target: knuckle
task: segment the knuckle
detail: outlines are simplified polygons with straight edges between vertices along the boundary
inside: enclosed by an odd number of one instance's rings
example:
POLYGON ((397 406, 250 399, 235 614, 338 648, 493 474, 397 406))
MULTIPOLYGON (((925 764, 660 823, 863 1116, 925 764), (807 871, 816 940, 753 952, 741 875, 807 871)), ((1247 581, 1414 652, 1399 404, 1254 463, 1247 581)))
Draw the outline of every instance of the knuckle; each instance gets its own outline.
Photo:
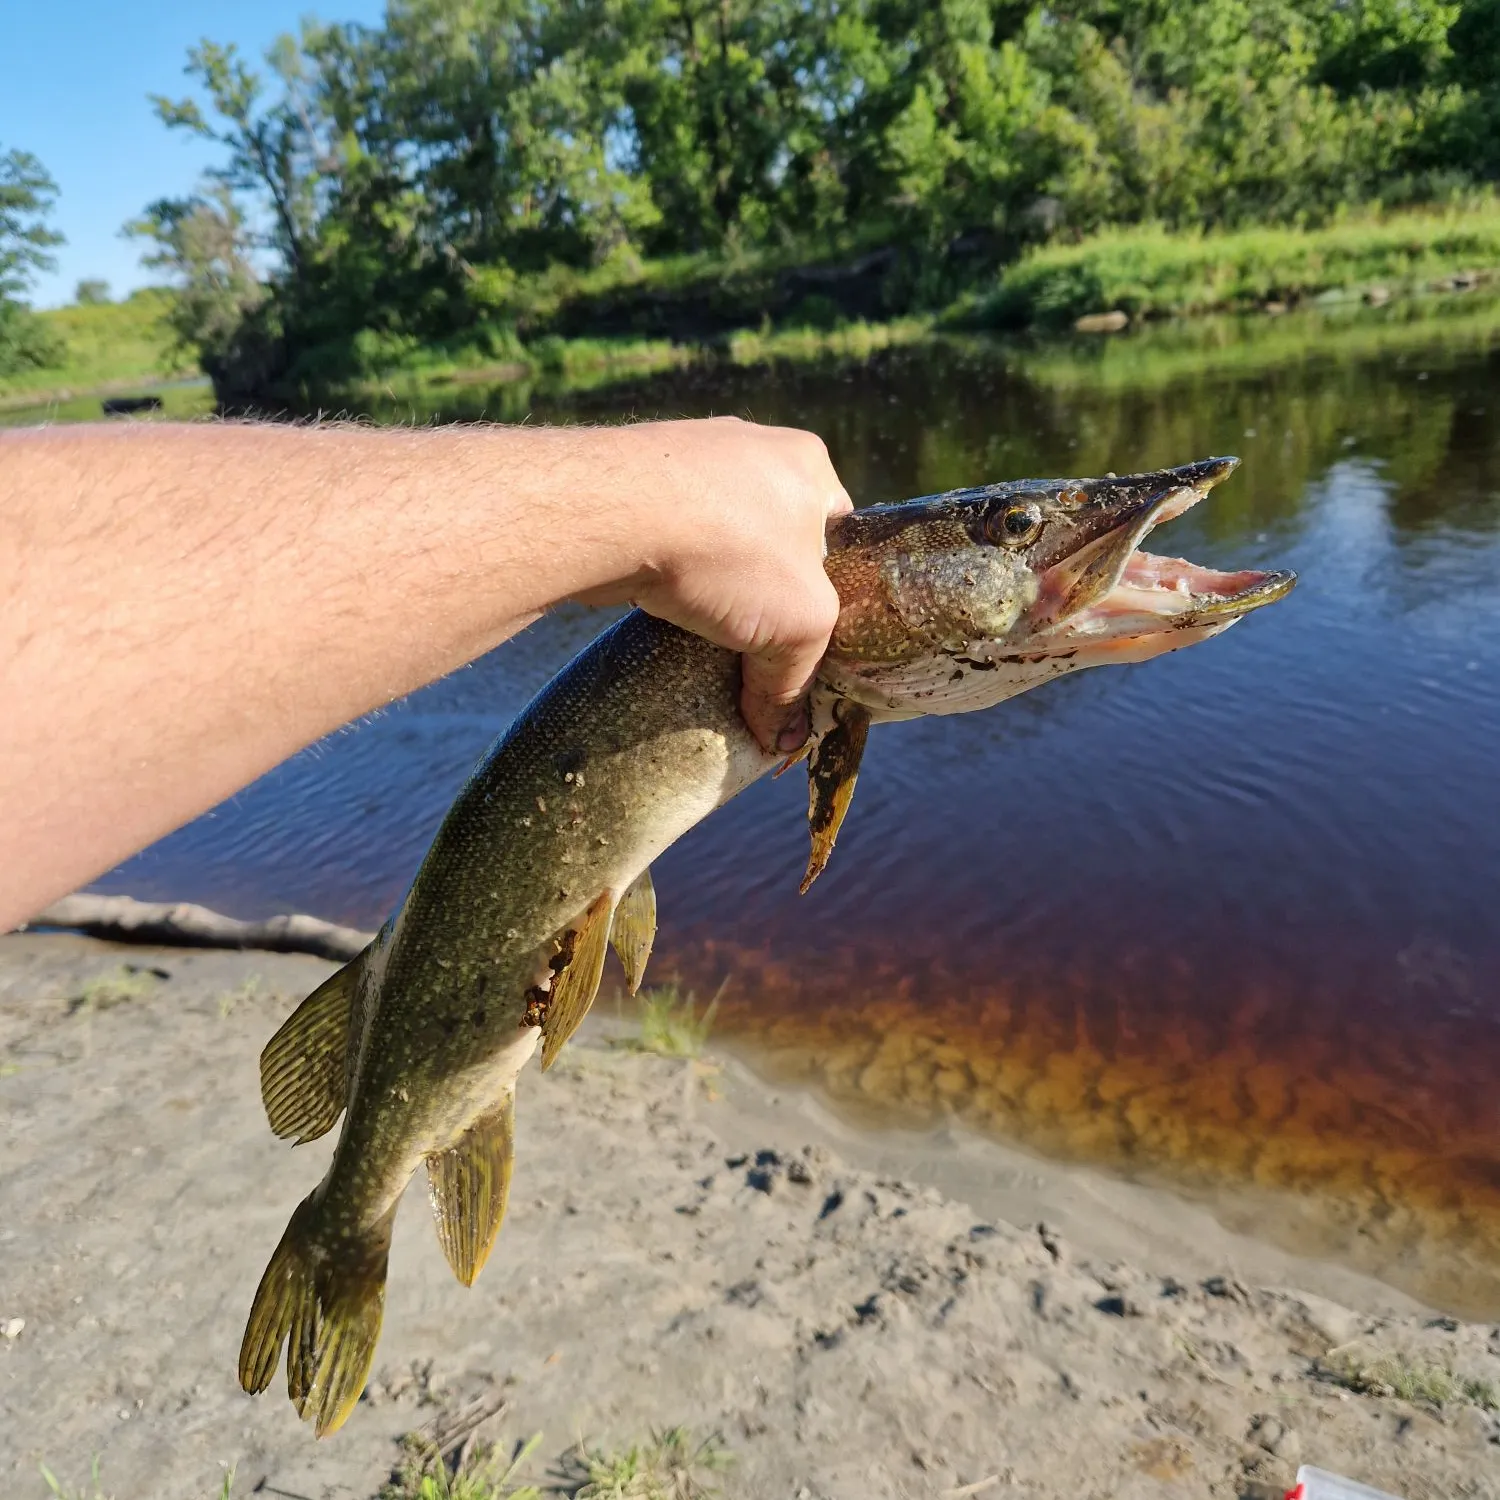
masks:
POLYGON ((792 429, 795 434, 797 447, 801 449, 806 459, 814 463, 826 463, 828 459, 827 447, 823 438, 815 432, 805 429, 792 429))

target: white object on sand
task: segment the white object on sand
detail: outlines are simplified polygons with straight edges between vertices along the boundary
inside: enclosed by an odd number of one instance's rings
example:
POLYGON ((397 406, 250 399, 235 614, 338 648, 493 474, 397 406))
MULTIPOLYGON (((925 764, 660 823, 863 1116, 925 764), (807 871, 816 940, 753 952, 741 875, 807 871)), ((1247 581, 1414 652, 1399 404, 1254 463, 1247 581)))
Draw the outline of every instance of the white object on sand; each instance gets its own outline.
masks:
POLYGON ((1328 1471, 1304 1464, 1298 1469, 1295 1487, 1287 1493, 1287 1500, 1399 1500, 1399 1498, 1328 1471))

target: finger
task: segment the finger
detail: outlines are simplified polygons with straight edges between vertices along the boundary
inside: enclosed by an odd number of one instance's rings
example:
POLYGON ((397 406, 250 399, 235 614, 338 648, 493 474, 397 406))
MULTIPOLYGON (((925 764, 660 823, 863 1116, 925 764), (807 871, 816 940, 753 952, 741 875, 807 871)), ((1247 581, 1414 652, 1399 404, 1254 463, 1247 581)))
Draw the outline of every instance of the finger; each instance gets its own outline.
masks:
POLYGON ((802 472, 807 488, 815 492, 821 489, 824 493, 825 519, 831 519, 853 509, 852 501, 834 469, 825 441, 815 433, 804 429, 784 429, 802 443, 802 472))
POLYGON ((752 732, 768 753, 792 753, 803 745, 809 732, 806 694, 827 647, 838 612, 838 597, 827 580, 821 580, 825 588, 818 590, 817 606, 802 629, 742 658, 741 712, 752 732))
MULTIPOLYGON (((741 693, 741 712, 753 735, 768 754, 789 754, 802 747, 808 737, 810 722, 802 693, 794 694, 789 701, 785 695, 785 673, 780 663, 762 656, 745 656, 743 660, 744 674, 741 693)), ((814 669, 819 658, 814 654, 807 658, 814 669)), ((802 677, 804 684, 811 679, 802 677)))

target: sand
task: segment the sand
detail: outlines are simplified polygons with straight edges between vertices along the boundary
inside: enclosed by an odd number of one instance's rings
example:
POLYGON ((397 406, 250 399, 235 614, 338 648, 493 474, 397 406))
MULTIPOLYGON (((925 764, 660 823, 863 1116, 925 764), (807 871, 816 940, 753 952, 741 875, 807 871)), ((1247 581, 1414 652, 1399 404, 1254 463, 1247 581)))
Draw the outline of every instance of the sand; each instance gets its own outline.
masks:
POLYGON ((331 966, 311 957, 118 947, 64 934, 0 938, 0 1493, 10 1500, 49 1495, 39 1464, 80 1490, 97 1456, 100 1492, 120 1499, 217 1496, 231 1467, 234 1494, 371 1500, 400 1459, 403 1434, 469 1435, 507 1447, 541 1432, 528 1477, 565 1495, 576 1442, 621 1445, 675 1423, 721 1439, 734 1461, 712 1481, 729 1497, 1164 1496, 1278 1496, 1306 1460, 1410 1497, 1500 1497, 1500 1351, 1500 1327, 1437 1316, 1381 1283, 1223 1231, 1203 1209, 1075 1167, 1057 1166, 953 1130, 922 1135, 858 1131, 726 1056, 715 1067, 624 1052, 605 1005, 549 1076, 528 1069, 518 1099, 518 1163, 508 1223, 476 1289, 459 1288, 439 1254, 420 1185, 398 1218, 384 1333, 369 1394, 340 1434, 316 1444, 277 1386, 258 1399, 238 1391, 233 1366, 249 1296, 291 1209, 321 1174, 328 1142, 291 1150, 270 1135, 257 1102, 255 1055, 284 1014, 331 966), (1439 1369, 1474 1384, 1441 1402, 1401 1397, 1399 1372, 1439 1369), (1375 1372, 1350 1390, 1338 1370, 1375 1372))

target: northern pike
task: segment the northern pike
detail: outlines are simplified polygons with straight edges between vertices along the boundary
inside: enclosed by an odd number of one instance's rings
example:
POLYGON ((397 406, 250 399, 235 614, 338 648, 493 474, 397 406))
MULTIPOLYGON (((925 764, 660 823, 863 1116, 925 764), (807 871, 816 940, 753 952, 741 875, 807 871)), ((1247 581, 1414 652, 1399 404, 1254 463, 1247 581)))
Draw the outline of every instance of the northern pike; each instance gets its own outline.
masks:
MULTIPOLYGON (((285 1343, 288 1395, 321 1437, 345 1422, 366 1383, 380 1328, 393 1219, 406 1184, 425 1163, 440 1245, 459 1281, 473 1284, 501 1227, 512 1171, 516 1079, 537 1046, 548 1068, 591 1007, 611 942, 633 993, 640 985, 657 924, 650 863, 709 813, 787 760, 764 752, 739 716, 739 657, 637 609, 605 631, 542 689, 485 756, 452 805, 404 900, 367 949, 308 996, 269 1042, 261 1058, 262 1097, 273 1132, 305 1142, 326 1134, 343 1115, 342 1132, 325 1177, 294 1212, 254 1296, 238 1367, 246 1391, 266 1389, 285 1343)), ((1220 572, 1139 550, 1148 532, 1194 505, 1238 463, 1224 457, 1133 476, 1001 483, 855 511, 830 525, 825 566, 842 602, 837 626, 813 687, 808 760, 811 845, 803 891, 828 863, 872 722, 980 710, 1067 673, 1103 664, 1137 662, 1208 639, 1293 588, 1291 572, 1220 572)))

